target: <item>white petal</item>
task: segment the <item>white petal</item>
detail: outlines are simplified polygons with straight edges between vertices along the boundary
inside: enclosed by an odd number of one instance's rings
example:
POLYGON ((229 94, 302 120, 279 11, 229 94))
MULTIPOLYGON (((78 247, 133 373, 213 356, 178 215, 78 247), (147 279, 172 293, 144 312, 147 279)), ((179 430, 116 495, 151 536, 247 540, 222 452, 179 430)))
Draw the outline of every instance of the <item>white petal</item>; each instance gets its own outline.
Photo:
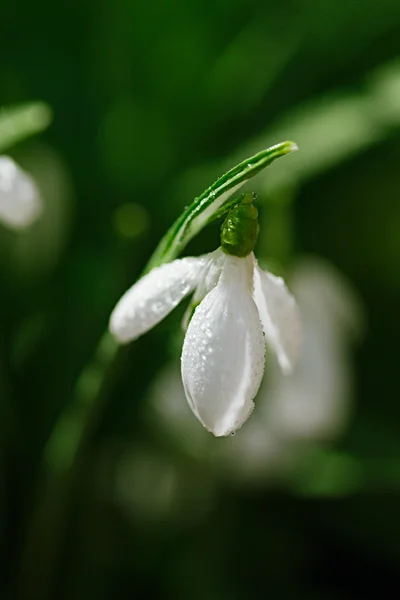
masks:
POLYGON ((183 330, 186 331, 191 318, 193 315, 196 308, 209 292, 217 285, 222 269, 222 268, 227 256, 219 247, 217 250, 209 254, 210 259, 208 263, 203 269, 195 292, 187 309, 183 318, 182 325, 183 330))
POLYGON ((282 278, 261 270, 255 260, 254 269, 254 299, 257 305, 267 341, 276 353, 280 365, 283 372, 290 373, 299 353, 301 337, 301 321, 298 307, 293 297, 288 290, 282 278))
POLYGON ((180 301, 195 288, 202 270, 209 260, 209 255, 195 258, 191 257, 176 260, 153 269, 130 288, 122 297, 111 314, 109 327, 111 332, 120 343, 126 343, 135 339, 150 329, 158 323, 177 306, 180 301))
POLYGON ((6 156, 0 156, 0 218, 6 225, 12 229, 22 229, 27 227, 33 223, 39 215, 42 209, 41 199, 36 185, 31 177, 26 173, 10 158, 6 156))
POLYGON ((182 377, 188 402, 194 413, 203 425, 217 436, 223 436, 235 431, 245 422, 254 407, 253 400, 259 388, 263 374, 265 359, 265 344, 257 308, 250 294, 248 283, 248 259, 227 256, 218 284, 204 299, 197 308, 190 322, 185 338, 182 355, 182 377))

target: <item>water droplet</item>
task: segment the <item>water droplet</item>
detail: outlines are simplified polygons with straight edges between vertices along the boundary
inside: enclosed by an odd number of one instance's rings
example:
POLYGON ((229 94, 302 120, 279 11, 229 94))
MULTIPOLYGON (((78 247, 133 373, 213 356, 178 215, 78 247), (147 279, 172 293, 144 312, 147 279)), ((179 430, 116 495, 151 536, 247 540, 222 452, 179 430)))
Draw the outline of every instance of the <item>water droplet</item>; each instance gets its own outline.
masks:
POLYGON ((159 301, 152 305, 152 310, 155 314, 159 314, 162 311, 163 307, 163 303, 159 301))

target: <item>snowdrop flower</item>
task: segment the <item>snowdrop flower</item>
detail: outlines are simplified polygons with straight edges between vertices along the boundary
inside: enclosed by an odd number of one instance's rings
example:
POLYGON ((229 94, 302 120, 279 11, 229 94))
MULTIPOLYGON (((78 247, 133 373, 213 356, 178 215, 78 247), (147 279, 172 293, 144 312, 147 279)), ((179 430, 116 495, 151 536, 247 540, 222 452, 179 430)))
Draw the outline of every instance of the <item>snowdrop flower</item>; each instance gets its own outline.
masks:
POLYGON ((178 259, 153 269, 126 292, 116 306, 110 318, 110 331, 120 343, 126 343, 137 338, 161 321, 186 295, 195 292, 185 320, 187 327, 181 358, 182 379, 187 400, 191 409, 202 425, 216 436, 226 436, 241 427, 254 409, 253 400, 257 393, 263 376, 265 360, 265 340, 276 354, 281 368, 285 373, 290 372, 298 354, 300 327, 297 306, 282 279, 260 269, 253 253, 259 231, 258 212, 253 203, 253 194, 245 194, 241 201, 228 214, 223 224, 221 234, 221 247, 216 251, 203 256, 178 259))
POLYGON ((40 213, 42 208, 41 199, 37 188, 32 178, 19 167, 10 157, 4 156, 0 156, 0 220, 10 228, 16 230, 23 229, 29 226, 36 220, 40 213))

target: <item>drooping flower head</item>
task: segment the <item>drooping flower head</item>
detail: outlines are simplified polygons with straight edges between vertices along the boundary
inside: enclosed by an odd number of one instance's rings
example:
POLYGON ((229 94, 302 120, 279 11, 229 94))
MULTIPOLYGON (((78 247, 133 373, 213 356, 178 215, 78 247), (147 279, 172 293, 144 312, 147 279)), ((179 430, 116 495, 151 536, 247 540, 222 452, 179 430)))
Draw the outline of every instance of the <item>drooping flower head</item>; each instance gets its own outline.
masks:
POLYGON ((179 259, 155 268, 143 277, 126 292, 116 306, 110 318, 110 331, 121 344, 132 341, 161 321, 186 295, 195 292, 183 323, 187 327, 181 358, 182 378, 187 399, 192 411, 205 428, 217 436, 226 436, 241 427, 253 410, 255 398, 263 376, 265 361, 265 342, 273 348, 283 371, 289 373, 298 354, 300 331, 300 321, 296 303, 288 291, 282 279, 260 269, 253 253, 259 231, 258 212, 253 203, 254 195, 248 193, 243 195, 228 213, 221 229, 221 248, 204 256, 179 259))

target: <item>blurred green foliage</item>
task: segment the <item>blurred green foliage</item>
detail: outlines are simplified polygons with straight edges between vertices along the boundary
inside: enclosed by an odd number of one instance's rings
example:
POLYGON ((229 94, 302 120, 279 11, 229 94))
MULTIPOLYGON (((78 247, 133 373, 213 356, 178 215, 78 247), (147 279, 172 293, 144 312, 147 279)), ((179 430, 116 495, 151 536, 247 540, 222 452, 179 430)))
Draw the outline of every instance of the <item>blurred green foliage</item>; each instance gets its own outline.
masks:
MULTIPOLYGON (((400 4, 398 0, 249 2, 238 0, 139 3, 132 0, 96 3, 74 0, 66 5, 21 1, 3 5, 0 23, 0 107, 18 106, 42 98, 43 129, 53 112, 53 125, 44 133, 6 149, 4 127, 0 111, 0 150, 9 152, 36 180, 46 202, 43 218, 25 232, 0 231, 0 557, 0 596, 9 599, 153 598, 225 600, 263 597, 326 599, 369 597, 374 580, 395 586, 399 584, 400 537, 398 511, 400 480, 400 440, 397 365, 400 330, 400 169, 400 4), (149 391, 158 372, 169 361, 179 362, 181 309, 127 349, 102 386, 73 470, 60 476, 44 460, 46 444, 70 404, 80 373, 93 355, 117 298, 139 275, 161 236, 184 208, 222 172, 254 152, 285 139, 297 141, 301 151, 273 165, 250 186, 258 195, 262 229, 258 257, 286 273, 299 254, 318 254, 328 259, 354 283, 367 317, 363 342, 347 360, 355 369, 352 416, 344 433, 329 445, 315 444, 291 474, 242 483, 222 466, 192 453, 147 416, 149 391)), ((211 251, 219 244, 219 226, 210 226, 189 244, 188 253, 211 251)))

